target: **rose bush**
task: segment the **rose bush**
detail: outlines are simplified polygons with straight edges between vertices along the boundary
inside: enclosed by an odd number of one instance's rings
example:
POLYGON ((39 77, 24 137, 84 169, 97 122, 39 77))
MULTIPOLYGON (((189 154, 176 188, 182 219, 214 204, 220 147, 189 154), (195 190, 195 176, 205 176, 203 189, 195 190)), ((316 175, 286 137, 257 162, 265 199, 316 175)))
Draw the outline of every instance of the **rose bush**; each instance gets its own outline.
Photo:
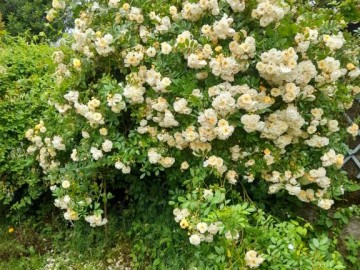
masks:
MULTIPOLYGON (((347 124, 342 115, 359 93, 359 39, 344 31, 347 21, 340 13, 320 9, 314 14, 310 4, 303 5, 295 1, 271 0, 245 1, 240 0, 160 1, 134 1, 130 4, 120 0, 89 1, 75 22, 75 29, 65 45, 73 51, 56 51, 52 57, 57 66, 54 76, 56 85, 49 102, 57 111, 47 115, 45 120, 27 131, 26 137, 31 143, 26 151, 36 157, 51 186, 56 206, 64 210, 65 219, 73 221, 84 218, 93 228, 107 223, 103 205, 113 196, 109 192, 119 181, 126 184, 129 179, 139 180, 157 175, 173 187, 174 220, 188 233, 190 243, 196 246, 213 241, 230 251, 227 257, 231 258, 230 243, 247 243, 236 250, 235 265, 256 268, 271 261, 271 251, 258 241, 250 238, 252 225, 257 224, 264 229, 263 217, 256 205, 257 194, 286 194, 294 199, 313 204, 327 210, 352 184, 341 170, 346 148, 344 140, 348 135, 357 136, 359 132, 357 123, 347 124), (255 201, 248 205, 249 196, 255 201)), ((51 21, 66 7, 66 1, 55 0, 47 18, 51 21)), ((343 269, 334 253, 332 259, 324 258, 320 269, 343 269)), ((298 254, 317 257, 316 253, 308 253, 299 246, 298 254)), ((297 235, 299 243, 306 234, 301 232, 297 235)), ((267 269, 278 269, 275 263, 267 269)), ((276 228, 291 226, 287 223, 276 228)), ((223 258, 215 263, 223 263, 223 258)))

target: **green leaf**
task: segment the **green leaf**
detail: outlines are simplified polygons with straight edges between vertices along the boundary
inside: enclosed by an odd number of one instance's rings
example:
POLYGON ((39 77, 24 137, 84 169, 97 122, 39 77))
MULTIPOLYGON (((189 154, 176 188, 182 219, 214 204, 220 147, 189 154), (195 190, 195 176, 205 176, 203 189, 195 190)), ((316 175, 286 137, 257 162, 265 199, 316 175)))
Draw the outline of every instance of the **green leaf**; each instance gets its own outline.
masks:
POLYGON ((330 219, 326 219, 325 223, 328 228, 331 228, 333 224, 332 220, 330 219))
POLYGON ((153 265, 153 266, 157 266, 161 263, 161 259, 159 258, 158 258, 154 260, 153 265))
POLYGON ((316 239, 312 239, 314 240, 312 241, 315 247, 318 248, 319 248, 320 244, 318 239, 314 238, 316 239))
POLYGON ((297 227, 296 230, 297 233, 303 236, 306 236, 307 232, 307 229, 302 227, 297 227))
POLYGON ((187 201, 185 197, 180 197, 182 196, 178 197, 178 201, 181 202, 186 202, 187 201))

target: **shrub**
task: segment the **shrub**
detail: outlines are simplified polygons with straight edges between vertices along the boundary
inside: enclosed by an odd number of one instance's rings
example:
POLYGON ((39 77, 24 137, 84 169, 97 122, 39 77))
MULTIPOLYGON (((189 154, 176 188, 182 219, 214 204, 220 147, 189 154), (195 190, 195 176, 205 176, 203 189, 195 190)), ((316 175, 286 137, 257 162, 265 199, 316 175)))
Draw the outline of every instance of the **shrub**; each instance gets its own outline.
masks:
POLYGON ((13 36, 21 36, 22 38, 26 37, 29 41, 33 40, 33 35, 40 35, 42 37, 46 36, 50 40, 57 40, 63 30, 72 26, 70 22, 72 19, 70 13, 64 13, 60 21, 51 25, 51 28, 46 22, 46 11, 49 5, 49 1, 45 0, 3 0, 0 4, 0 13, 2 13, 6 28, 7 33, 13 36))
MULTIPOLYGON (((107 224, 106 209, 107 201, 113 197, 112 190, 119 185, 127 186, 130 181, 152 185, 151 179, 159 177, 171 191, 175 220, 188 235, 197 259, 195 265, 205 269, 245 267, 271 269, 298 267, 309 270, 314 260, 319 262, 318 269, 344 269, 339 255, 333 251, 334 247, 326 237, 308 237, 306 229, 294 222, 278 222, 258 208, 257 201, 269 194, 283 194, 294 200, 315 204, 327 210, 352 184, 341 170, 346 147, 343 142, 347 135, 358 136, 358 124, 346 125, 341 116, 359 93, 358 39, 345 31, 346 23, 344 16, 329 9, 318 9, 314 12, 311 5, 301 5, 294 1, 272 0, 246 1, 132 1, 131 5, 117 0, 88 2, 76 22, 73 36, 66 45, 73 51, 54 53, 56 86, 49 100, 57 111, 26 132, 26 137, 31 143, 26 152, 37 157, 55 198, 55 205, 64 210, 65 219, 73 221, 83 218, 93 227, 107 224)), ((47 15, 52 21, 66 6, 65 1, 53 1, 53 8, 47 15)), ((140 192, 134 196, 143 197, 148 195, 140 192)))
POLYGON ((39 169, 35 159, 28 155, 24 149, 24 133, 27 129, 29 125, 33 125, 41 120, 41 113, 47 106, 46 96, 51 88, 51 73, 54 72, 54 65, 50 57, 55 50, 48 45, 42 44, 37 45, 26 43, 22 38, 12 38, 5 36, 0 41, 0 117, 1 124, 0 129, 0 201, 6 204, 15 204, 19 207, 30 204, 32 199, 37 198, 46 187, 42 183, 41 177, 42 173, 39 169))

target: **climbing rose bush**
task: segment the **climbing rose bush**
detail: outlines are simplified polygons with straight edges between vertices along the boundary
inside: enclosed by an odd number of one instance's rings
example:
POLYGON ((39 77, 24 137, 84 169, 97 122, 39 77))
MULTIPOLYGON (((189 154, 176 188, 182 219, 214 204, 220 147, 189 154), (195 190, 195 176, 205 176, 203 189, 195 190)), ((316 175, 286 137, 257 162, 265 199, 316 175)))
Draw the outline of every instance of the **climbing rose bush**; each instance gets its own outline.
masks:
MULTIPOLYGON (((348 136, 358 136, 359 130, 357 123, 346 124, 342 115, 359 93, 358 39, 344 31, 346 23, 340 14, 332 16, 329 10, 315 14, 295 1, 271 0, 244 0, 156 1, 134 1, 130 4, 119 0, 89 1, 75 21, 75 28, 63 45, 67 49, 54 52, 53 59, 58 66, 54 76, 55 85, 48 103, 57 110, 48 119, 27 131, 26 137, 31 143, 27 152, 36 156, 51 186, 56 206, 64 210, 65 219, 73 221, 83 218, 93 226, 100 226, 107 223, 101 204, 112 196, 106 191, 118 181, 137 180, 158 174, 179 188, 184 188, 184 192, 173 192, 174 218, 181 228, 188 231, 190 243, 194 245, 212 241, 217 237, 238 242, 240 229, 247 226, 246 219, 256 208, 243 202, 247 199, 232 200, 230 194, 236 193, 244 197, 248 196, 246 190, 254 189, 271 194, 284 193, 303 202, 315 204, 324 209, 330 209, 335 198, 343 194, 349 182, 341 170, 346 149, 344 139, 348 136), (235 223, 230 218, 236 214, 242 216, 241 222, 235 223), (127 178, 128 173, 135 178, 127 178)), ((243 259, 249 268, 258 268, 265 258, 250 248, 243 259)), ((67 6, 66 1, 56 0, 47 16, 50 21, 67 6)))

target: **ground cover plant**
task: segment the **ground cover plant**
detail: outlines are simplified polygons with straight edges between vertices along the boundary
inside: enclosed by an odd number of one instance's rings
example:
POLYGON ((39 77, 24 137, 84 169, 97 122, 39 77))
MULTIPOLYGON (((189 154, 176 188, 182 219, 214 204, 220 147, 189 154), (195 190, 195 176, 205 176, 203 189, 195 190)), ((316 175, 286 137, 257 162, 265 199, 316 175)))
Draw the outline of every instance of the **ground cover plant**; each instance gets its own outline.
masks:
MULTIPOLYGON (((354 2, 350 1, 327 8, 320 8, 303 1, 265 0, 135 1, 88 1, 80 5, 75 1, 54 0, 46 18, 51 24, 66 10, 73 9, 75 28, 61 40, 51 57, 56 67, 45 95, 46 104, 41 113, 36 112, 38 122, 31 124, 25 133, 27 159, 38 162, 36 179, 38 195, 51 193, 55 204, 66 223, 79 228, 88 228, 94 236, 114 234, 116 225, 132 241, 131 248, 127 249, 135 269, 350 269, 359 265, 356 255, 358 244, 353 238, 341 240, 340 236, 350 217, 359 215, 358 206, 332 213, 333 203, 359 187, 341 169, 347 149, 346 140, 359 134, 359 117, 349 124, 343 115, 359 94, 359 36, 345 31, 350 20, 354 20, 354 2), (322 216, 316 223, 301 218, 297 209, 315 207, 322 216), (336 246, 342 240, 347 249, 346 255, 336 246)), ((113 248, 115 244, 98 239, 92 243, 113 248)), ((96 263, 82 268, 95 269, 100 266, 96 263)), ((19 184, 6 182, 9 189, 19 184)), ((23 206, 15 203, 14 209, 23 206)), ((81 246, 81 241, 71 238, 81 246)), ((81 236, 81 229, 74 234, 81 236)))

